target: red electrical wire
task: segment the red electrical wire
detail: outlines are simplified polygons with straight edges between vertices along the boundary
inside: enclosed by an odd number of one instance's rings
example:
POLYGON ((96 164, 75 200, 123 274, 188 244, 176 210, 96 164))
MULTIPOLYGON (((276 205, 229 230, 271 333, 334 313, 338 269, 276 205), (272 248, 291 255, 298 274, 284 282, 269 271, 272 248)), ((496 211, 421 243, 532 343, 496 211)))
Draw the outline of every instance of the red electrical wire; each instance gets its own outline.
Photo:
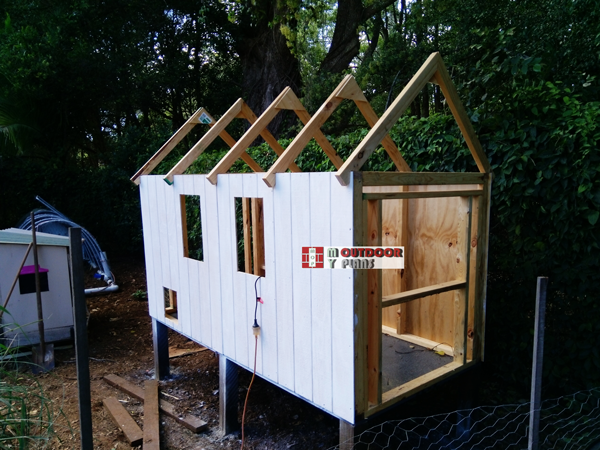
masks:
POLYGON ((255 335, 255 345, 254 360, 254 364, 253 375, 249 386, 245 400, 243 412, 241 428, 242 432, 242 437, 241 450, 243 450, 244 446, 245 438, 244 431, 245 417, 246 411, 250 390, 252 386, 255 376, 256 372, 257 350, 257 345, 258 337, 259 336, 255 335))

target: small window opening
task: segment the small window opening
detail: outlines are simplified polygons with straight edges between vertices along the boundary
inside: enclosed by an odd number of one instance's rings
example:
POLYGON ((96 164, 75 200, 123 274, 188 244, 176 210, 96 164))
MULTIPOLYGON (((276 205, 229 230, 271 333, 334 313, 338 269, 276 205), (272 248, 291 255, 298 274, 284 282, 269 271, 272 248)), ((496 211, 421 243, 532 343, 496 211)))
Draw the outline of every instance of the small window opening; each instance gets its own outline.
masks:
POLYGON ((164 298, 165 316, 173 320, 178 320, 177 309, 177 292, 170 289, 164 287, 164 298))
POLYGON ((265 277, 264 225, 263 202, 263 198, 235 198, 235 202, 237 241, 238 271, 265 277))
POLYGON ((199 261, 203 261, 203 250, 202 227, 200 200, 200 196, 196 195, 180 195, 182 222, 183 250, 184 256, 199 261))

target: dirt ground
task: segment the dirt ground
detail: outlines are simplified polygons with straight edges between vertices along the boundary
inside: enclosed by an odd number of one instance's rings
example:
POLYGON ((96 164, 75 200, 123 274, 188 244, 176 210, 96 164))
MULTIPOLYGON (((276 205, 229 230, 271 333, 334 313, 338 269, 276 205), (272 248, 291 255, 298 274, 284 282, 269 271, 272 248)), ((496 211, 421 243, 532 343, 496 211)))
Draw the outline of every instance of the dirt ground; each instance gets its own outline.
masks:
MULTIPOLYGON (((103 382, 104 375, 115 374, 139 386, 154 376, 153 363, 151 321, 148 315, 147 301, 139 295, 147 290, 143 260, 111 260, 112 269, 120 288, 118 292, 88 298, 89 318, 88 331, 90 362, 94 449, 124 449, 130 447, 122 432, 115 426, 103 406, 102 399, 112 396, 120 400, 138 424, 143 428, 143 404, 103 382)), ((161 415, 161 449, 240 449, 240 433, 222 438, 219 431, 219 398, 218 357, 210 350, 170 359, 172 378, 160 383, 161 398, 175 405, 180 412, 197 416, 208 423, 208 429, 196 435, 168 417, 161 415)), ((245 426, 246 442, 245 449, 309 449, 328 448, 337 444, 339 422, 327 414, 257 377, 250 394, 245 426)), ((57 438, 49 447, 55 449, 79 448, 79 432, 75 353, 72 347, 55 351, 56 368, 51 372, 38 376, 46 394, 63 412, 56 417, 57 438)), ((197 344, 172 331, 168 340, 170 348, 189 349, 199 348, 197 344)), ((239 412, 240 418, 251 373, 240 368, 239 384, 240 398, 239 412)), ((87 275, 86 287, 103 286, 101 282, 94 282, 90 271, 87 275)), ((67 341, 56 346, 70 346, 67 341)))

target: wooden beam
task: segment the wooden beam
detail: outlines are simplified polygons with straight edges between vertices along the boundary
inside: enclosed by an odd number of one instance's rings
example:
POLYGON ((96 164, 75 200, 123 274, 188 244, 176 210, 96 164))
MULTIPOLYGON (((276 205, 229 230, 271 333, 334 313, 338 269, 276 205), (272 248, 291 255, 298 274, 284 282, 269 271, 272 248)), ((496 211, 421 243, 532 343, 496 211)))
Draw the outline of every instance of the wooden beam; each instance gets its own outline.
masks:
POLYGON ((238 366, 232 361, 227 358, 223 354, 219 354, 219 422, 221 435, 225 436, 239 430, 238 413, 238 402, 239 398, 238 387, 238 366))
POLYGON ((180 195, 180 205, 181 219, 182 229, 183 251, 183 257, 189 257, 189 248, 188 235, 187 224, 186 201, 186 195, 180 195))
POLYGON ((390 327, 382 326, 382 332, 388 335, 401 340, 418 345, 425 348, 429 350, 439 350, 443 351, 447 355, 454 356, 454 352, 453 347, 447 344, 434 341, 418 336, 406 333, 401 334, 397 333, 394 329, 390 327))
POLYGON ((438 68, 436 74, 436 78, 445 97, 448 105, 454 117, 457 122, 469 149, 476 162, 481 173, 491 173, 491 167, 470 121, 459 97, 455 87, 451 80, 447 70, 443 61, 440 56, 437 64, 438 68))
POLYGON ((251 215, 250 198, 241 198, 242 206, 242 222, 243 228, 244 250, 244 268, 245 272, 251 274, 253 273, 252 266, 253 261, 252 260, 252 245, 251 222, 251 215))
MULTIPOLYGON (((382 386, 382 307, 381 303, 382 293, 382 269, 369 269, 367 274, 368 334, 367 354, 368 376, 368 399, 371 404, 381 404, 382 386)), ((366 221, 367 225, 367 246, 382 246, 382 212, 381 201, 377 200, 370 200, 366 202, 365 208, 367 217, 366 221)))
MULTIPOLYGON (((276 139, 266 127, 260 132, 260 136, 262 137, 279 157, 284 151, 284 150, 276 139)), ((252 124, 256 123, 257 118, 256 116, 249 106, 245 102, 242 106, 242 112, 247 120, 252 124)), ((292 163, 289 168, 293 172, 301 172, 301 169, 294 163, 292 163)), ((295 96, 290 88, 288 94, 290 93, 295 96)), ((242 155, 246 154, 248 154, 245 151, 242 155)), ((262 169, 261 172, 265 172, 262 169)))
POLYGON ((270 187, 275 187, 276 174, 284 172, 297 157, 316 133, 337 107, 344 99, 338 96, 352 77, 348 74, 322 105, 319 109, 289 145, 284 152, 271 167, 262 180, 270 187))
MULTIPOLYGON (((410 168, 404 159, 394 142, 388 134, 386 134, 381 143, 384 148, 394 163, 398 171, 403 172, 411 172, 410 168)), ((366 101, 354 101, 361 113, 368 123, 369 127, 373 128, 379 119, 369 102, 365 100, 366 101)))
POLYGON ((355 427, 351 424, 342 419, 339 419, 339 450, 354 450, 355 432, 355 427))
POLYGON ((471 185, 474 184, 478 185, 483 184, 483 180, 490 175, 480 173, 468 172, 441 173, 423 172, 406 173, 390 172, 363 172, 363 186, 386 186, 409 185, 434 185, 463 184, 471 185))
MULTIPOLYGON (((360 416, 365 413, 368 407, 368 394, 367 383, 368 379, 367 364, 368 315, 367 300, 368 296, 367 283, 367 270, 353 269, 354 293, 354 317, 356 321, 354 329, 354 369, 355 391, 355 413, 360 416)), ((363 188, 362 181, 362 173, 356 171, 353 175, 353 223, 354 229, 352 246, 364 246, 366 241, 366 224, 364 219, 362 193, 363 188)))
POLYGON ((241 110, 243 101, 240 97, 228 110, 210 129, 167 174, 164 179, 167 183, 172 184, 175 175, 183 174, 187 169, 198 157, 214 140, 237 115, 241 110))
POLYGON ((264 223, 263 202, 263 198, 251 198, 252 220, 252 239, 253 259, 254 275, 265 277, 265 271, 263 268, 265 265, 264 242, 264 223))
POLYGON ((433 53, 425 62, 392 104, 385 112, 380 119, 361 142, 339 170, 336 175, 339 182, 343 185, 348 185, 351 172, 360 170, 364 163, 387 134, 414 99, 428 82, 436 71, 438 63, 441 59, 439 53, 433 53))
POLYGON ((169 139, 138 171, 130 180, 138 186, 140 183, 139 177, 150 173, 172 150, 189 132, 196 124, 200 123, 198 120, 204 111, 205 112, 204 108, 200 108, 178 129, 176 133, 172 135, 169 139))
MULTIPOLYGON (((209 173, 206 177, 213 185, 216 185, 218 175, 226 173, 235 162, 246 150, 251 144, 260 134, 280 111, 276 106, 278 102, 290 88, 286 87, 255 122, 251 126, 238 141, 229 151, 209 173)), ((240 112, 242 109, 242 105, 240 105, 240 112)))
MULTIPOLYGON (((248 153, 245 152, 241 155, 241 159, 255 172, 264 172, 264 169, 257 163, 256 163, 248 153)), ((219 135, 223 140, 231 149, 236 143, 235 139, 224 129, 219 135)), ((214 121, 213 121, 210 126, 214 125, 214 121)), ((242 108, 245 104, 245 101, 242 106, 242 108)))
MULTIPOLYGON (((334 165, 338 169, 343 165, 343 161, 324 134, 322 132, 320 128, 314 130, 314 138, 319 145, 323 150, 334 165)), ((294 111, 305 126, 306 126, 311 119, 310 114, 305 110, 296 110, 294 111)))
POLYGON ((367 411, 366 416, 370 416, 389 407, 398 402, 415 394, 420 391, 469 367, 474 364, 473 361, 464 365, 454 362, 452 362, 443 366, 393 389, 384 393, 381 404, 371 408, 367 411))
POLYGON ((481 190, 459 190, 445 191, 439 190, 441 191, 411 191, 392 193, 369 193, 363 194, 363 200, 374 200, 378 199, 382 200, 397 199, 430 198, 455 197, 469 197, 482 195, 483 191, 481 190))
POLYGON ((113 397, 109 397, 102 400, 103 401, 104 406, 115 425, 121 429, 130 445, 133 447, 141 445, 143 440, 143 432, 127 411, 117 399, 113 397))
POLYGON ((437 294, 457 289, 464 288, 466 284, 465 280, 456 280, 454 281, 446 282, 426 287, 415 289, 400 293, 383 297, 382 302, 383 307, 387 307, 411 301, 431 295, 437 294))
POLYGON ((147 380, 145 383, 144 416, 143 441, 143 450, 160 450, 160 424, 159 413, 158 380, 147 380))
MULTIPOLYGON (((162 412, 195 433, 198 433, 207 428, 208 424, 195 416, 183 414, 179 414, 176 410, 175 406, 164 400, 160 400, 159 404, 162 412)), ((145 397, 144 389, 135 385, 116 375, 112 374, 104 376, 104 380, 110 385, 143 402, 145 397)))
POLYGON ((479 204, 476 249, 477 254, 475 295, 474 314, 474 327, 473 360, 484 359, 485 311, 487 280, 488 251, 490 213, 490 206, 492 173, 485 179, 483 189, 485 194, 479 198, 479 204))
POLYGON ((459 218, 459 228, 458 232, 459 240, 458 245, 459 253, 457 257, 459 262, 456 275, 459 278, 464 278, 466 281, 465 287, 455 291, 454 306, 454 360, 464 365, 467 361, 467 338, 469 306, 470 274, 471 222, 473 198, 469 197, 460 203, 459 218))
POLYGON ((170 368, 168 354, 168 327, 154 318, 152 318, 153 351, 154 355, 154 361, 155 377, 160 380, 167 378, 170 374, 170 368))

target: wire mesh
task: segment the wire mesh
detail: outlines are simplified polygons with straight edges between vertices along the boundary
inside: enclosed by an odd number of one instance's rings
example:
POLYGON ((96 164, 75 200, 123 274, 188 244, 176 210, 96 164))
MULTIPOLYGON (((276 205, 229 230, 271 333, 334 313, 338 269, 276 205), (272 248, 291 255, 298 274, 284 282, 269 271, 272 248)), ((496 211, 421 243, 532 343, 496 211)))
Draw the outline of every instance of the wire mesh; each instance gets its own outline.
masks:
MULTIPOLYGON (((412 418, 395 421, 388 421, 373 427, 356 436, 353 443, 349 441, 342 445, 344 449, 363 449, 374 450, 395 449, 410 450, 475 449, 479 450, 494 449, 526 449, 528 445, 530 403, 480 407, 426 417, 412 418)), ((571 450, 576 449, 600 450, 600 387, 545 401, 540 408, 539 449, 571 450)))

